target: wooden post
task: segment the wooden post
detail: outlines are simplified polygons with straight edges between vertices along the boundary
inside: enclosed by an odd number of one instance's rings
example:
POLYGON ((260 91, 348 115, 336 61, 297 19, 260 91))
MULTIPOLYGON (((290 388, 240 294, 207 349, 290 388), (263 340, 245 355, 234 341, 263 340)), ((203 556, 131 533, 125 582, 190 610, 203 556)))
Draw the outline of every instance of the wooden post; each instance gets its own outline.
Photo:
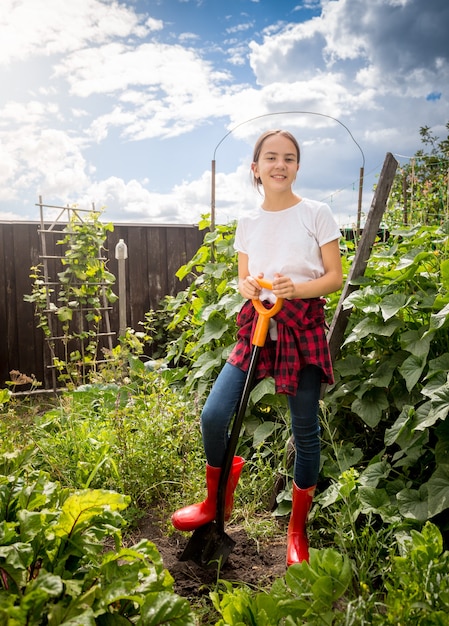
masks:
POLYGON ((361 219, 362 209, 363 187, 364 179, 364 168, 363 165, 360 169, 359 180, 358 200, 357 219, 357 226, 356 239, 360 238, 361 219))
POLYGON ((373 200, 353 262, 334 315, 328 335, 328 340, 332 361, 336 358, 340 349, 350 314, 350 309, 343 309, 343 303, 350 294, 359 287, 351 282, 364 274, 375 239, 377 235, 397 168, 398 163, 391 153, 387 153, 375 192, 373 200))
POLYGON ((403 174, 402 180, 403 202, 403 222, 405 226, 408 224, 408 201, 407 180, 407 176, 405 172, 403 174))
POLYGON ((123 239, 120 239, 115 248, 115 257, 118 261, 118 274, 119 296, 119 337, 124 337, 126 332, 127 325, 126 320, 126 310, 127 306, 126 301, 126 278, 125 263, 128 256, 128 249, 126 244, 123 239))
POLYGON ((215 214, 215 204, 216 182, 216 162, 214 158, 211 164, 211 208, 210 206, 211 212, 211 231, 215 231, 215 223, 216 219, 215 214))

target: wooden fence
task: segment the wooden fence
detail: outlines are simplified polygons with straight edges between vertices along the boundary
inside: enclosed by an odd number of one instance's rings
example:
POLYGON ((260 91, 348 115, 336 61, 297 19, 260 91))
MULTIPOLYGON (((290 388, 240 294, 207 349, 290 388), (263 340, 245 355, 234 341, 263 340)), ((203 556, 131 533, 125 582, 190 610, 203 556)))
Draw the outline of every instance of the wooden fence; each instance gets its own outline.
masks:
MULTIPOLYGON (((24 296, 32 293, 32 280, 29 276, 31 267, 39 264, 40 245, 38 232, 40 224, 36 222, 0 222, 0 388, 4 387, 6 381, 11 380, 10 371, 15 370, 28 376, 34 375, 46 390, 53 387, 51 371, 45 366, 48 360, 43 332, 37 325, 33 304, 24 301, 24 296)), ((174 295, 186 286, 186 282, 180 282, 175 275, 176 271, 191 258, 203 241, 204 233, 195 226, 183 225, 138 225, 116 224, 112 233, 108 233, 107 244, 108 269, 117 277, 118 265, 115 255, 115 246, 121 238, 127 245, 126 275, 127 326, 137 330, 142 329, 139 322, 144 320, 145 313, 151 309, 156 309, 164 295, 174 295)), ((111 330, 118 334, 119 326, 119 310, 117 301, 113 306, 110 316, 111 330)))

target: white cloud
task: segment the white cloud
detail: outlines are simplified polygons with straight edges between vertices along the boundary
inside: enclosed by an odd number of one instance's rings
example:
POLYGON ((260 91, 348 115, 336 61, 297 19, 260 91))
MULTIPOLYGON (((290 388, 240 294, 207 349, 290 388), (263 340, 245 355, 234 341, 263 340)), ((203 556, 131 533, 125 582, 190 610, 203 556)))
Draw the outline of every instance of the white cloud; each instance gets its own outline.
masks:
MULTIPOLYGON (((125 6, 114 1, 105 3, 98 0, 76 0, 76 2, 60 2, 60 0, 2 0, 0 7, 0 31, 1 35, 0 64, 35 56, 45 56, 65 53, 80 49, 87 43, 98 45, 114 37, 136 36, 143 37, 148 29, 141 24, 137 15, 125 6)), ((149 28, 154 28, 154 24, 150 21, 149 28)))
POLYGON ((97 207, 105 207, 108 213, 121 214, 121 221, 184 223, 198 222, 202 214, 207 213, 210 207, 205 182, 208 182, 210 188, 210 176, 208 172, 199 179, 191 183, 184 182, 175 186, 170 195, 153 193, 144 187, 142 183, 136 180, 125 181, 118 177, 111 177, 98 183, 90 185, 80 201, 85 204, 93 201, 97 207))
POLYGON ((87 99, 100 93, 114 99, 113 110, 97 116, 91 126, 91 132, 97 141, 106 137, 110 126, 122 127, 125 137, 139 140, 149 137, 172 136, 189 131, 217 110, 216 101, 222 97, 224 86, 229 82, 230 76, 227 72, 215 70, 209 62, 203 60, 194 50, 177 45, 147 43, 134 47, 114 42, 95 48, 87 48, 64 58, 55 68, 55 74, 66 79, 73 95, 87 99))
POLYGON ((253 70, 258 84, 265 85, 275 82, 279 82, 312 78, 324 69, 325 65, 322 56, 322 50, 325 43, 322 30, 322 22, 320 18, 314 18, 308 22, 297 24, 289 24, 279 32, 273 33, 270 27, 261 44, 254 41, 249 42, 250 54, 250 64, 253 70))
MULTIPOLYGON (((31 202, 40 192, 60 202, 83 200, 107 205, 110 216, 131 221, 196 221, 210 206, 210 173, 197 156, 212 149, 228 130, 233 134, 220 148, 217 181, 217 213, 230 219, 258 201, 249 183, 248 171, 251 145, 258 134, 267 127, 285 125, 297 133, 303 147, 303 161, 299 183, 307 195, 332 199, 333 209, 343 220, 355 203, 360 154, 347 129, 367 154, 366 188, 368 197, 386 150, 412 155, 419 145, 419 126, 439 124, 443 131, 448 112, 449 52, 447 44, 448 2, 439 0, 322 0, 322 15, 300 23, 288 22, 284 12, 260 34, 252 30, 253 17, 240 15, 240 25, 226 29, 227 16, 223 20, 222 40, 215 39, 215 22, 206 40, 188 23, 177 32, 172 22, 155 17, 149 4, 111 0, 78 0, 72 4, 55 0, 2 0, 0 7, 0 70, 5 72, 7 88, 0 95, 0 202, 31 202), (140 159, 145 152, 165 155, 151 160, 151 181, 140 159), (178 150, 186 150, 185 171, 173 166, 178 150), (170 175, 163 194, 158 188, 158 180, 170 175), (312 114, 278 115, 282 111, 308 111, 312 114), (172 147, 167 155, 162 148, 162 140, 172 147)), ((287 16, 301 19, 306 3, 301 3, 287 16)), ((201 3, 191 3, 190 10, 201 10, 201 3)), ((317 0, 311 0, 309 8, 317 10, 317 0)), ((2 215, 16 214, 7 207, 2 215)))
POLYGON ((164 25, 163 21, 149 17, 146 21, 145 23, 149 30, 150 31, 159 31, 163 29, 164 25))
POLYGON ((438 82, 449 77, 449 48, 447 44, 447 25, 449 21, 449 4, 444 0, 430 0, 424 3, 419 0, 371 0, 368 4, 362 0, 340 0, 336 2, 324 0, 322 22, 326 40, 324 52, 332 60, 358 59, 365 67, 373 69, 380 81, 379 86, 386 82, 391 89, 396 83, 402 88, 410 84, 417 87, 424 81, 432 78, 438 82))

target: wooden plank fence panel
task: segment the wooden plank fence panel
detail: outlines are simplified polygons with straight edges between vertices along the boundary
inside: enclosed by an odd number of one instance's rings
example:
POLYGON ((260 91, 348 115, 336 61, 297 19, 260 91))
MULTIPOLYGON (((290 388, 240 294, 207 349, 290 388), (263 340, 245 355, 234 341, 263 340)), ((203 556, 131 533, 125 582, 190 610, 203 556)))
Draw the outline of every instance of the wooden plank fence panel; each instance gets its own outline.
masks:
POLYGON ((128 325, 136 330, 141 329, 138 324, 141 319, 141 310, 148 310, 150 305, 149 300, 147 271, 148 263, 148 254, 145 229, 137 228, 130 228, 128 232, 128 258, 127 262, 132 271, 132 276, 129 281, 129 301, 132 303, 128 325))
POLYGON ((169 252, 167 256, 168 260, 167 269, 167 288, 169 293, 173 293, 180 290, 180 282, 176 275, 176 273, 180 266, 186 264, 186 253, 184 233, 181 232, 180 229, 175 228, 166 231, 167 251, 169 252), (182 262, 175 264, 175 253, 177 258, 182 262))
POLYGON ((0 234, 0 365, 8 363, 8 348, 7 339, 8 335, 7 324, 7 295, 7 284, 8 274, 5 265, 5 242, 4 244, 5 234, 4 229, 0 229, 0 234))
POLYGON ((167 265, 162 266, 163 260, 167 258, 167 247, 166 238, 158 235, 157 231, 151 230, 147 230, 147 246, 149 253, 149 262, 147 270, 147 277, 150 287, 150 302, 151 308, 154 309, 154 302, 160 302, 164 296, 169 294, 167 275, 167 265))
MULTIPOLYGON (((31 268, 22 263, 16 264, 15 287, 16 323, 17 340, 18 350, 16 356, 18 365, 17 369, 22 372, 24 367, 33 360, 36 348, 35 318, 33 308, 30 304, 24 301, 23 294, 31 294, 32 288, 32 280, 29 275, 31 268)), ((33 235, 28 228, 19 228, 12 231, 12 238, 14 259, 20 258, 22 250, 29 250, 33 261, 33 246, 31 242, 33 235)), ((37 376, 36 371, 30 372, 37 376)))
POLYGON ((6 335, 5 340, 7 347, 7 354, 13 356, 13 364, 10 369, 18 369, 19 365, 18 360, 18 353, 19 351, 17 326, 18 322, 16 312, 17 304, 16 279, 17 265, 21 266, 21 263, 17 264, 14 253, 13 232, 13 227, 10 225, 5 228, 4 237, 4 269, 6 277, 6 335))
MULTIPOLYGON (((42 330, 38 328, 33 305, 24 301, 23 296, 32 292, 32 281, 29 277, 31 267, 39 263, 40 246, 39 233, 40 224, 24 222, 0 222, 0 387, 5 387, 5 381, 10 380, 9 371, 15 369, 27 375, 34 374, 44 388, 52 389, 51 370, 44 365, 45 357, 48 363, 48 351, 42 330)), ((175 275, 176 271, 191 258, 203 241, 204 233, 194 226, 152 225, 114 225, 114 232, 108 233, 107 244, 108 269, 118 278, 118 265, 115 256, 115 246, 122 238, 128 247, 128 258, 126 262, 127 300, 127 325, 137 330, 143 329, 138 323, 144 320, 145 313, 151 309, 156 309, 165 295, 174 295, 187 286, 187 282, 178 280, 175 275)), ((47 255, 61 255, 61 248, 57 243, 61 233, 55 231, 54 235, 46 236, 47 255)), ((119 306, 117 301, 110 312, 111 330, 118 333, 119 321, 119 306)), ((48 263, 50 280, 57 280, 58 263, 50 259, 48 263)), ((113 289, 118 296, 118 283, 113 289)))

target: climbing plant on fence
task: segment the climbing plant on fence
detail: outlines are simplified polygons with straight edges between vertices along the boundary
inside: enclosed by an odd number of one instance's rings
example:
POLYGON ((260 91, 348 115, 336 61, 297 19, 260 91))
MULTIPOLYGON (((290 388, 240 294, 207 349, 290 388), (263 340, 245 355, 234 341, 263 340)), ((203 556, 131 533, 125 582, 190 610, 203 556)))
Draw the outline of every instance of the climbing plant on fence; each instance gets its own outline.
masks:
POLYGON ((99 357, 99 337, 110 335, 109 329, 103 325, 107 319, 108 304, 114 302, 117 298, 112 289, 116 277, 107 270, 106 258, 102 254, 108 231, 113 231, 113 224, 100 222, 101 212, 93 210, 83 215, 76 209, 71 209, 68 222, 61 233, 61 237, 55 244, 61 247, 57 276, 50 278, 44 270, 46 258, 42 257, 45 263, 31 268, 33 287, 31 295, 26 295, 23 299, 34 304, 38 325, 44 332, 50 351, 52 363, 59 375, 59 379, 65 383, 79 384, 85 381, 90 371, 95 368, 99 357), (62 353, 58 347, 62 346, 62 353))

